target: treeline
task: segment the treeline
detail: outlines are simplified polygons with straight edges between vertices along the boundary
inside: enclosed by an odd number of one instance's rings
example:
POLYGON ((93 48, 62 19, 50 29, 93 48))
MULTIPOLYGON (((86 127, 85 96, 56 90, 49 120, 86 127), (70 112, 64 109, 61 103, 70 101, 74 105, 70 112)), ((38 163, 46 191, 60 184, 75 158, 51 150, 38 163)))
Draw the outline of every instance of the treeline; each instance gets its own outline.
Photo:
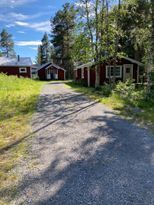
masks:
MULTIPOLYGON (((154 65, 154 0, 128 0, 118 1, 118 4, 114 5, 115 1, 103 0, 79 0, 77 3, 73 4, 66 3, 61 10, 60 9, 52 19, 51 17, 51 32, 49 36, 50 40, 48 38, 47 34, 45 34, 42 40, 42 44, 38 49, 38 62, 42 63, 49 59, 63 67, 67 70, 67 77, 71 78, 73 74, 73 68, 75 64, 80 64, 92 61, 96 62, 96 64, 110 58, 110 57, 115 58, 120 54, 133 58, 146 64, 149 69, 152 69, 152 65, 154 65), (47 49, 49 44, 50 49, 47 49)), ((96 87, 99 83, 99 65, 98 68, 96 66, 96 87)))

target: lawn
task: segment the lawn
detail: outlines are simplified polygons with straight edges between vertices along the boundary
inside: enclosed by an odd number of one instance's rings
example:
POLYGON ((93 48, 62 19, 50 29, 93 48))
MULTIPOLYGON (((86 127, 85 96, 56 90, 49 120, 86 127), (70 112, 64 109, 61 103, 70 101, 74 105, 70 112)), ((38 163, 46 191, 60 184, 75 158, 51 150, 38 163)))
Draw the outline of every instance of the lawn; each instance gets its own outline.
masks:
POLYGON ((116 111, 116 113, 121 115, 127 118, 127 119, 131 119, 136 122, 141 124, 141 125, 149 127, 152 131, 153 133, 154 131, 154 99, 150 100, 151 101, 139 100, 133 101, 133 103, 129 103, 128 100, 125 100, 123 99, 118 95, 114 92, 110 94, 107 98, 103 93, 103 90, 96 89, 92 87, 88 87, 90 88, 81 85, 81 84, 73 82, 66 82, 66 85, 74 89, 75 91, 83 93, 89 97, 96 100, 96 99, 100 101, 102 103, 116 111))
MULTIPOLYGON (((30 121, 33 114, 36 108, 36 103, 43 83, 39 81, 35 81, 30 79, 19 78, 12 76, 7 76, 3 74, 0 74, 0 150, 17 141, 21 139, 30 132, 31 127, 30 126, 30 121)), ((18 162, 22 157, 26 155, 26 141, 22 140, 19 144, 4 152, 1 152, 0 159, 0 195, 1 201, 0 199, 0 204, 7 204, 8 197, 12 198, 15 193, 15 186, 18 180, 18 178, 15 173, 12 173, 12 169, 15 167, 18 162), (8 193, 6 198, 6 192, 8 193)))

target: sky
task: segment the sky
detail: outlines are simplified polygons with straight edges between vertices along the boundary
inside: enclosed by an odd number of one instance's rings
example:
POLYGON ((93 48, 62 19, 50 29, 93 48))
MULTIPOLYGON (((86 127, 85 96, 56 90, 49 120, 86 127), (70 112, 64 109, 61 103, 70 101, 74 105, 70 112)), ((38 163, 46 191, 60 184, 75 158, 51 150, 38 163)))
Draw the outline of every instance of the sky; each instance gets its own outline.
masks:
POLYGON ((15 50, 17 55, 19 55, 23 57, 31 57, 33 61, 36 59, 37 52, 37 48, 43 35, 45 32, 50 33, 51 28, 50 23, 50 18, 54 16, 57 11, 63 7, 61 6, 67 2, 73 2, 73 0, 0 0, 0 31, 4 28, 6 28, 8 32, 12 34, 15 45, 15 50))

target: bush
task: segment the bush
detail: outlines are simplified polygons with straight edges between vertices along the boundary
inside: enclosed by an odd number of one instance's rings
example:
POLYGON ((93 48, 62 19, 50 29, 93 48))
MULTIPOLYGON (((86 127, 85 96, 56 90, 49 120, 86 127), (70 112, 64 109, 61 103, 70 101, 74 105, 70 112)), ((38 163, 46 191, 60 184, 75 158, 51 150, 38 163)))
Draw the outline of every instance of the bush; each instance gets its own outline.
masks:
POLYGON ((115 91, 114 89, 115 93, 116 93, 124 100, 131 104, 137 106, 135 105, 139 105, 139 104, 143 99, 144 101, 145 96, 145 92, 144 88, 137 89, 136 90, 135 85, 132 80, 128 80, 125 82, 119 82, 116 86, 115 91))
POLYGON ((115 92, 119 94, 123 99, 127 99, 128 97, 128 100, 131 96, 132 92, 136 91, 135 90, 135 83, 134 85, 132 80, 128 80, 125 82, 120 82, 116 85, 115 92))
POLYGON ((76 82, 83 86, 87 86, 87 84, 85 80, 83 79, 79 79, 81 80, 77 80, 76 82))
POLYGON ((107 84, 103 85, 105 86, 101 86, 101 91, 102 89, 103 94, 105 97, 109 97, 110 96, 112 92, 112 88, 111 85, 107 84))

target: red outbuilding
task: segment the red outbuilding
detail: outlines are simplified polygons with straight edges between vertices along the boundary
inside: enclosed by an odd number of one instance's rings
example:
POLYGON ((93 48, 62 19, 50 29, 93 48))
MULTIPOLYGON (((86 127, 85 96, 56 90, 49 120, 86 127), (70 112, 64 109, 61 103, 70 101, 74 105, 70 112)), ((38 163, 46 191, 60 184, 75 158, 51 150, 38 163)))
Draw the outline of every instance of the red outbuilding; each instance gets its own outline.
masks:
POLYGON ((38 76, 40 80, 65 80, 65 69, 64 69, 61 67, 55 64, 51 63, 47 63, 42 65, 40 65, 42 66, 38 68, 38 76))
MULTIPOLYGON (((100 68, 100 85, 102 85, 105 83, 107 83, 114 78, 116 82, 117 81, 121 81, 125 82, 128 79, 135 79, 133 80, 137 83, 139 83, 141 74, 143 74, 143 64, 133 59, 126 57, 120 57, 115 60, 111 59, 103 63, 99 64, 100 68)), ((78 66, 74 69, 74 76, 76 81, 81 81, 88 86, 94 86, 95 84, 95 80, 96 76, 95 71, 96 73, 96 63, 92 62, 89 62, 89 63, 78 66)))
POLYGON ((31 58, 27 57, 21 57, 17 56, 19 57, 12 57, 14 58, 8 57, 0 57, 0 73, 4 73, 8 75, 14 75, 20 77, 30 78, 32 77, 31 73, 31 69, 32 63, 31 58))

